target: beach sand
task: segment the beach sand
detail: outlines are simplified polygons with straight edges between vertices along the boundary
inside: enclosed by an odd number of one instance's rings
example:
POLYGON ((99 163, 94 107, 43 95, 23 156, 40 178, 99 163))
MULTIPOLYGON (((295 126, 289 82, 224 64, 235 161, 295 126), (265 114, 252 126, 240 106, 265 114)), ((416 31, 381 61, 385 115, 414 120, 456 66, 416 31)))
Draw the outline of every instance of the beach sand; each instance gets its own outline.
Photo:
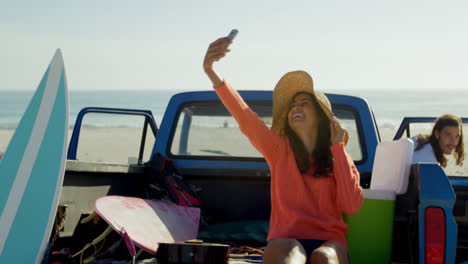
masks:
POLYGON ((5 152, 7 146, 14 132, 14 130, 0 130, 0 155, 5 152))
MULTIPOLYGON (((80 135, 80 140, 78 145, 77 160, 125 164, 129 163, 136 164, 141 142, 142 129, 136 128, 83 128, 80 135)), ((188 151, 195 155, 218 155, 212 151, 219 148, 210 146, 220 144, 219 152, 225 149, 231 149, 230 154, 234 156, 243 155, 259 156, 260 154, 251 147, 247 139, 239 132, 238 128, 209 128, 210 132, 207 132, 207 128, 203 128, 203 133, 195 133, 196 129, 195 127, 190 136, 191 147, 188 151), (230 140, 228 141, 224 140, 227 136, 230 140), (203 150, 211 150, 211 152, 203 150)), ((468 176, 468 157, 462 167, 456 166, 453 158, 449 158, 449 165, 445 170, 448 175, 455 176, 468 176)), ((0 130, 0 153, 4 152, 15 130, 0 130)), ((391 141, 396 133, 395 129, 389 128, 379 128, 381 141, 391 141)), ((144 152, 143 162, 148 161, 154 144, 154 137, 147 136, 144 152)), ((175 141, 171 151, 177 153, 179 144, 175 141)), ((465 142, 465 150, 468 150, 468 142, 465 142)), ((68 140, 70 140, 72 133, 70 129, 68 140)), ((351 152, 354 146, 348 146, 351 152)))
MULTIPOLYGON (((134 128, 95 128, 89 129, 85 128, 81 130, 77 153, 77 160, 103 162, 124 164, 129 163, 135 164, 137 161, 141 141, 142 129, 134 128)), ((5 152, 7 146, 15 130, 0 130, 0 153, 5 152)), ((148 161, 154 144, 154 137, 147 136, 143 159, 144 161, 148 161)), ((69 130, 68 141, 70 141, 72 134, 72 130, 69 130)))

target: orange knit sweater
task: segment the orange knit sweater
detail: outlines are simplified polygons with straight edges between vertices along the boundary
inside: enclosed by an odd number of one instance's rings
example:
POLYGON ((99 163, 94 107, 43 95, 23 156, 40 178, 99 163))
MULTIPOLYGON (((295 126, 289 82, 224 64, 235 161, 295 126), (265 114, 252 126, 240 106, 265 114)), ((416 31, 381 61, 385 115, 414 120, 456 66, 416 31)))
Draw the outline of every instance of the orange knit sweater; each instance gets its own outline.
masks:
POLYGON ((333 164, 334 174, 327 178, 316 178, 312 176, 314 172, 313 159, 310 170, 303 174, 298 170, 294 156, 286 136, 281 136, 269 129, 259 117, 251 110, 238 93, 225 81, 222 86, 215 89, 219 97, 238 123, 241 131, 247 136, 252 144, 265 158, 270 167, 271 175, 271 207, 270 228, 267 240, 278 238, 311 239, 336 241, 347 247, 345 235, 349 229, 342 219, 342 213, 353 214, 357 212, 361 206, 363 201, 362 189, 359 183, 359 174, 352 159, 345 151, 343 143, 332 145, 331 150, 334 160, 333 164))

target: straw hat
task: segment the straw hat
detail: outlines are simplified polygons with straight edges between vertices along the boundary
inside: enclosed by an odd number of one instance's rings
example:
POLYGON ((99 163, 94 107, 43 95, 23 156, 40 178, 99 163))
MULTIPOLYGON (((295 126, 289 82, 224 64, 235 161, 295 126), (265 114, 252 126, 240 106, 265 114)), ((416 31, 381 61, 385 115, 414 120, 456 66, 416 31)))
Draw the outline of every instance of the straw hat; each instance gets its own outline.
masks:
MULTIPOLYGON (((284 125, 288 117, 289 107, 292 100, 295 95, 300 92, 305 92, 311 94, 319 104, 321 108, 330 120, 334 115, 332 111, 331 105, 327 97, 321 92, 313 89, 313 81, 310 75, 304 71, 294 71, 284 74, 275 87, 273 94, 273 120, 272 129, 280 135, 284 135, 284 125)), ((347 143, 349 137, 346 131, 345 139, 345 143, 347 143)))

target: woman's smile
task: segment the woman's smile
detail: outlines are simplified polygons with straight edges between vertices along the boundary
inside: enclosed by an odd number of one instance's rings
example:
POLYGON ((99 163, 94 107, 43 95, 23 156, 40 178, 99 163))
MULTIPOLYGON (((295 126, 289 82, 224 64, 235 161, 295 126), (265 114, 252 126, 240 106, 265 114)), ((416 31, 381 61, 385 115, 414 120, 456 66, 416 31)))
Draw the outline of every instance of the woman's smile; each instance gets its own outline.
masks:
POLYGON ((302 130, 306 127, 313 127, 317 118, 316 117, 315 108, 312 95, 305 93, 298 93, 293 99, 290 105, 290 108, 288 116, 289 122, 290 127, 294 130, 299 129, 300 126, 302 130))
POLYGON ((305 116, 304 113, 300 112, 296 112, 291 115, 293 116, 292 119, 294 121, 300 121, 304 120, 305 116))

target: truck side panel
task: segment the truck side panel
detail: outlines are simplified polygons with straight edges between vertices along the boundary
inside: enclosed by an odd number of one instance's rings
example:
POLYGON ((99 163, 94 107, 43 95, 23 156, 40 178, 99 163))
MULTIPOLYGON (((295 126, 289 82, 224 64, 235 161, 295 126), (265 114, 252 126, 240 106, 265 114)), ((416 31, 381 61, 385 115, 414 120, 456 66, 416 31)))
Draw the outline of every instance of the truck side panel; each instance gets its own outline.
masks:
POLYGON ((452 213, 455 202, 455 194, 451 185, 447 177, 440 166, 436 164, 422 164, 418 164, 419 174, 419 191, 420 189, 419 197, 420 201, 418 210, 419 216, 419 263, 426 263, 426 226, 425 211, 430 207, 443 209, 445 216, 445 263, 455 263, 457 243, 457 227, 454 219, 452 213))

